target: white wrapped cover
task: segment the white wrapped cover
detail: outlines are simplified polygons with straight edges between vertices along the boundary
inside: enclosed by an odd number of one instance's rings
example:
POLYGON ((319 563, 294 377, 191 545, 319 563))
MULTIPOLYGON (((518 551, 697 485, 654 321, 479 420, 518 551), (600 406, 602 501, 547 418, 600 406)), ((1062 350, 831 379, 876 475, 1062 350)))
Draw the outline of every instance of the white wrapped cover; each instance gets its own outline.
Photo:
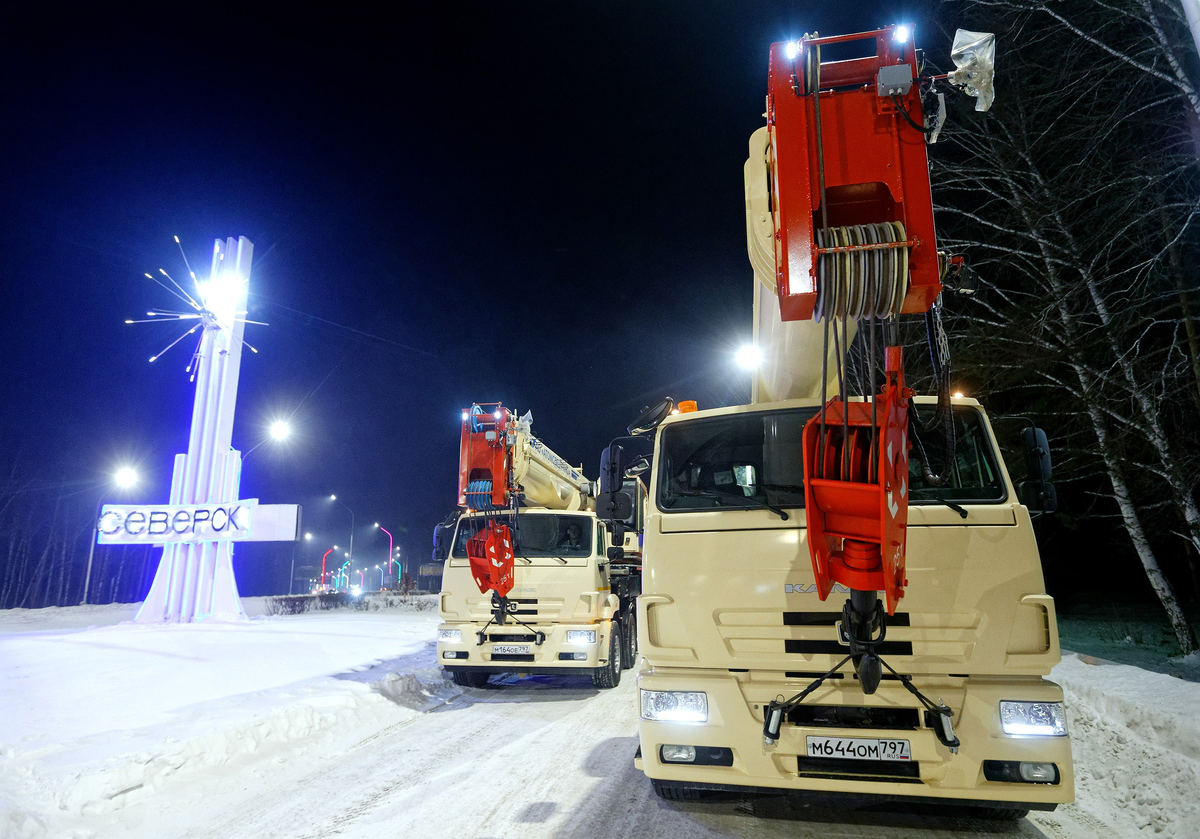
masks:
POLYGON ((995 60, 995 34, 958 29, 954 38, 951 57, 957 69, 949 74, 948 82, 961 87, 968 94, 977 97, 976 111, 988 111, 994 99, 993 81, 995 60))

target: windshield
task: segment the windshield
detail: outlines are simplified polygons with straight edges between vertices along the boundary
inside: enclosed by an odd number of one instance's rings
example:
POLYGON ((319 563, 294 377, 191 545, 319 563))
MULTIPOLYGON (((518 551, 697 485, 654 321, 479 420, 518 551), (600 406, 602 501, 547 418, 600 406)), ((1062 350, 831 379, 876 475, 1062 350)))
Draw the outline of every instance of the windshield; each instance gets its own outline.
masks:
POLYGON ((816 407, 781 411, 738 414, 670 425, 663 430, 659 456, 658 506, 666 512, 733 508, 754 509, 769 505, 781 508, 804 507, 802 437, 804 425, 816 412, 816 407))
MULTIPOLYGON (((942 487, 933 487, 924 480, 919 463, 910 455, 911 502, 917 504, 940 500, 963 503, 1000 502, 1005 501, 1006 493, 989 435, 979 410, 968 406, 956 406, 954 410, 956 438, 956 447, 953 467, 949 482, 942 487)), ((945 459, 944 440, 939 428, 921 435, 933 474, 940 475, 944 469, 945 459)), ((923 419, 928 419, 933 406, 925 405, 923 419)))
MULTIPOLYGON (((802 508, 804 475, 801 440, 804 425, 816 412, 815 407, 786 411, 740 414, 669 425, 663 430, 659 456, 658 506, 664 513, 728 508, 753 509, 769 505, 780 508, 802 508)), ((933 487, 924 481, 919 463, 910 456, 911 503, 918 504, 945 501, 964 503, 1004 502, 1006 494, 990 438, 978 409, 961 405, 954 409, 957 440, 953 470, 946 486, 933 487)), ((945 461, 943 437, 937 430, 921 434, 933 473, 940 474, 945 461)), ((933 406, 924 406, 927 419, 933 406)))
MULTIPOLYGON (((512 528, 514 556, 527 558, 546 557, 579 558, 591 556, 593 539, 593 519, 588 516, 565 514, 523 514, 500 517, 500 521, 512 528)), ((466 518, 460 521, 454 544, 452 556, 458 558, 467 558, 466 542, 486 525, 487 517, 479 516, 466 518)))

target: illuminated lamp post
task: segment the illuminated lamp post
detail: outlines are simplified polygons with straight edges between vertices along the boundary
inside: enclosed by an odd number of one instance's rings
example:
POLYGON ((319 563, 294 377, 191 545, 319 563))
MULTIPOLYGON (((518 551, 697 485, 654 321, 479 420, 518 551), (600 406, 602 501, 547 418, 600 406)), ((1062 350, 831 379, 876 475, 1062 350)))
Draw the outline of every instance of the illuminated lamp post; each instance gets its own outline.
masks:
POLYGON ((290 424, 284 420, 276 420, 269 426, 269 434, 245 453, 242 457, 243 467, 250 454, 267 442, 281 442, 285 441, 290 437, 291 431, 290 424))
MULTIPOLYGON (((388 567, 390 567, 390 560, 392 559, 393 551, 393 536, 390 531, 382 527, 377 521, 374 526, 388 535, 389 538, 388 567)), ((382 590, 383 586, 383 582, 381 577, 381 582, 380 589, 382 590)))
POLYGON ((375 567, 377 570, 381 570, 381 579, 379 589, 381 591, 383 590, 384 576, 385 572, 378 563, 375 567))
MULTIPOLYGON (((93 564, 94 550, 98 537, 100 510, 103 500, 103 495, 97 502, 96 512, 93 518, 93 533, 89 545, 89 551, 84 590, 80 605, 86 605, 90 586, 90 581, 93 564)), ((114 474, 113 483, 120 489, 129 489, 136 485, 138 481, 137 471, 130 467, 122 467, 114 474)))
MULTIPOLYGON (((295 543, 293 543, 293 547, 291 561, 291 569, 289 575, 289 596, 293 593, 295 559, 295 543)), ((312 534, 307 532, 303 538, 307 541, 312 540, 312 534)))
POLYGON ((321 585, 323 589, 326 585, 326 559, 331 552, 336 549, 336 545, 333 547, 326 551, 322 558, 322 564, 321 585))

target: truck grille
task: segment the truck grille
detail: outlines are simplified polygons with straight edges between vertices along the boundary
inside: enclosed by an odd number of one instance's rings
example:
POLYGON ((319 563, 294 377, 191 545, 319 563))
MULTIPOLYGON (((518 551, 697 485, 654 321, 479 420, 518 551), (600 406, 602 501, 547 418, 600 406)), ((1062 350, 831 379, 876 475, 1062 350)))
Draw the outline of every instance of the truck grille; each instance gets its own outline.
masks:
MULTIPOLYGON (((787 639, 784 643, 786 653, 811 655, 818 654, 825 654, 833 656, 844 656, 849 654, 849 648, 836 641, 787 639)), ((885 640, 874 648, 880 656, 911 656, 913 652, 912 643, 907 641, 889 641, 885 640)))
POLYGON ((920 729, 920 717, 917 709, 873 706, 823 705, 808 705, 802 704, 790 710, 787 720, 790 724, 807 727, 826 728, 912 730, 920 729))
POLYGON ((802 777, 843 780, 875 781, 884 780, 901 783, 922 783, 919 776, 919 763, 915 761, 874 761, 840 758, 808 757, 803 755, 798 757, 797 774, 802 777))
MULTIPOLYGON (((783 612, 783 625, 788 626, 834 626, 841 620, 842 611, 783 612)), ((908 613, 897 613, 886 618, 887 626, 910 626, 910 617, 908 613)))
POLYGON ((536 637, 531 634, 497 634, 489 634, 487 637, 490 642, 497 643, 536 643, 536 637))

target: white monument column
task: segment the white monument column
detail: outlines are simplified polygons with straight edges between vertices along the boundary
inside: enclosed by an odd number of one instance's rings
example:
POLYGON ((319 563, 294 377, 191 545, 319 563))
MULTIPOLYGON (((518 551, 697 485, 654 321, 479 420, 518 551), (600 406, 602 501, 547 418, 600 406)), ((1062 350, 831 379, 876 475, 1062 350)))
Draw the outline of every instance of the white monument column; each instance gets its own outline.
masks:
MULTIPOLYGON (((218 506, 238 502, 242 454, 230 449, 243 342, 244 323, 253 248, 249 239, 216 240, 208 282, 198 284, 202 299, 203 336, 200 345, 192 422, 187 454, 176 455, 170 494, 170 507, 215 505, 229 520, 229 507, 218 506)), ((213 538, 205 541, 167 541, 151 589, 135 620, 140 623, 190 622, 208 619, 245 620, 232 569, 233 540, 213 538)), ((205 528, 188 518, 194 539, 205 528)), ((172 519, 173 533, 178 534, 179 519, 172 519)), ((213 512, 215 522, 222 513, 213 512)))

